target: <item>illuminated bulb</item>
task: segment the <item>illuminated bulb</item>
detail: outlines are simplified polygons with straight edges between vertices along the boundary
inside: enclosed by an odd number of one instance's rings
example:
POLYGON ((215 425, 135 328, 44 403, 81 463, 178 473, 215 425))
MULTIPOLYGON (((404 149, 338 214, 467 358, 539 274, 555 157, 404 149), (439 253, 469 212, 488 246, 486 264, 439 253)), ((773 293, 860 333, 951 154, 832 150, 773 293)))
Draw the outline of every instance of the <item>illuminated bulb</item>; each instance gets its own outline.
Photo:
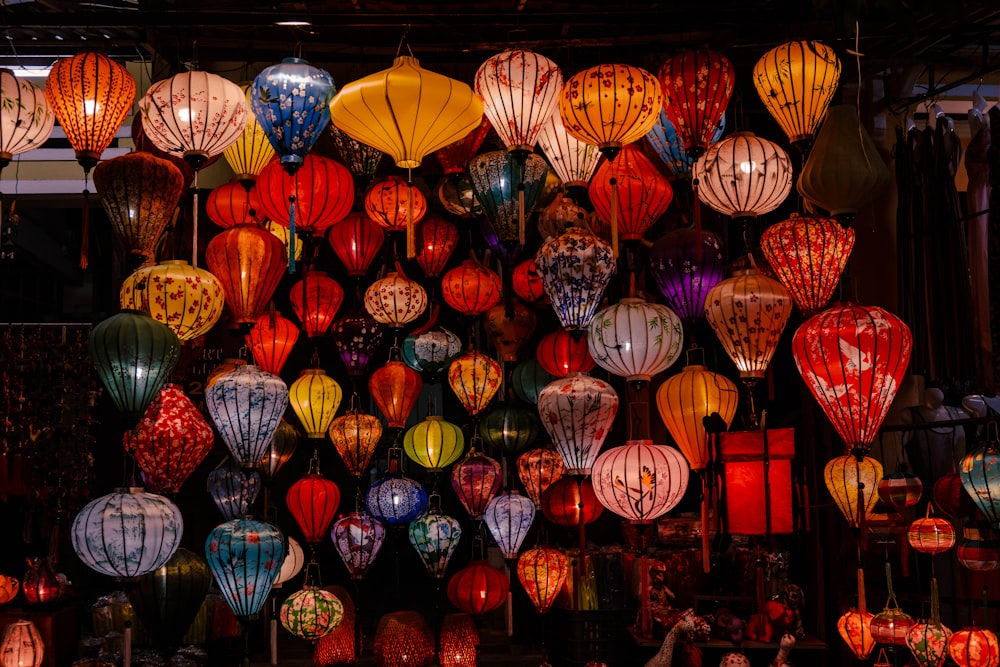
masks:
POLYGON ((745 174, 749 174, 757 169, 757 164, 753 161, 745 161, 740 163, 740 168, 741 172, 745 174))
POLYGON ((84 100, 84 111, 86 115, 94 115, 100 107, 96 100, 84 100))
POLYGON ((186 107, 178 108, 177 114, 180 121, 184 123, 190 123, 191 118, 190 109, 186 107))

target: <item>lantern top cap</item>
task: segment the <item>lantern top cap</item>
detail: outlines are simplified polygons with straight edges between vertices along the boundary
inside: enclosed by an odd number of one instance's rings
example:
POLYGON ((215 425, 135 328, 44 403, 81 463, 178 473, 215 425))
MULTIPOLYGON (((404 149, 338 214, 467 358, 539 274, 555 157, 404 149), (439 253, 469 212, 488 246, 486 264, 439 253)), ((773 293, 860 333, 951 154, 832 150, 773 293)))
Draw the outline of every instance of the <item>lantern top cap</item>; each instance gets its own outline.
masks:
POLYGON ((309 368, 301 371, 300 377, 305 376, 313 376, 326 375, 325 369, 319 368, 309 368))
POLYGON ((752 137, 756 137, 755 133, 751 131, 747 130, 743 130, 741 131, 737 131, 730 134, 729 138, 741 137, 745 137, 749 138, 752 137))
POLYGON ((133 487, 118 487, 113 490, 113 494, 130 494, 145 493, 145 488, 140 486, 133 487))
POLYGON ((682 372, 701 372, 708 371, 707 367, 702 364, 690 364, 682 367, 682 372))
POLYGON ((159 265, 172 266, 187 266, 189 263, 185 260, 172 259, 168 260, 163 260, 159 262, 159 265))
POLYGON ((641 445, 650 446, 654 446, 654 441, 650 439, 635 439, 633 440, 627 440, 624 446, 632 446, 641 445))
POLYGON ((290 64, 304 64, 306 65, 311 64, 307 60, 302 58, 296 57, 286 57, 280 62, 290 64))

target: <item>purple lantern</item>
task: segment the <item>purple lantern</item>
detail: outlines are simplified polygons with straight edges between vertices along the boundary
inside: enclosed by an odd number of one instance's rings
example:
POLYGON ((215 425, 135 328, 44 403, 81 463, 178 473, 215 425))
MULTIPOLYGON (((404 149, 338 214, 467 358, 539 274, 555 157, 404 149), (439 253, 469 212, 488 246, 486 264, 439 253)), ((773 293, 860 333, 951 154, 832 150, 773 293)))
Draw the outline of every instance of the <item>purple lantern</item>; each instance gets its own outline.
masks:
POLYGON ((377 519, 357 512, 353 512, 334 523, 330 536, 339 554, 353 579, 363 579, 385 540, 385 526, 377 519))
POLYGON ((331 328, 332 336, 339 356, 347 368, 349 376, 363 376, 373 356, 380 346, 385 328, 363 310, 356 310, 333 322, 331 328))
POLYGON ((650 267, 657 284, 667 303, 684 321, 689 322, 703 316, 705 300, 709 291, 723 279, 725 267, 720 236, 705 230, 700 231, 701 257, 698 257, 699 232, 693 229, 677 229, 667 233, 654 243, 649 252, 650 267))
MULTIPOLYGON (((488 247, 492 250, 494 254, 505 260, 511 260, 519 256, 524 247, 522 244, 516 244, 511 247, 509 247, 502 242, 493 226, 488 219, 483 218, 480 227, 481 234, 485 240, 488 247)), ((534 229, 534 225, 530 225, 525 228, 526 239, 526 243, 531 243, 534 229)))

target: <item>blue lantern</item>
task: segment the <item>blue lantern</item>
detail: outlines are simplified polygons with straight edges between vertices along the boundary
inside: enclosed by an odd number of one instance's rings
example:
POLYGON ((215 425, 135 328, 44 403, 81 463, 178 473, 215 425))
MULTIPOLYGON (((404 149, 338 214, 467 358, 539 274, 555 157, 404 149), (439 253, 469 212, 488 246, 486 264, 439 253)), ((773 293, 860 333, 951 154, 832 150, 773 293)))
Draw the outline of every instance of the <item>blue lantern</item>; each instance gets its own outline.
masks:
POLYGON ((530 498, 521 495, 515 491, 500 493, 492 499, 486 509, 483 518, 491 534, 499 547, 504 558, 508 560, 515 559, 520 548, 532 524, 535 514, 535 504, 530 498))
POLYGON ((1000 443, 992 440, 987 444, 968 453, 961 461, 959 473, 964 489, 995 528, 1000 527, 1000 443))
POLYGON ((293 173, 303 164, 305 155, 319 138, 330 120, 329 103, 335 92, 334 81, 329 73, 298 58, 286 58, 279 64, 270 66, 261 71, 254 80, 250 96, 251 107, 253 112, 275 151, 280 157, 280 162, 288 173, 293 173))
POLYGON ((207 475, 207 488, 217 507, 226 520, 232 520, 247 515, 250 506, 254 503, 260 490, 261 478, 256 470, 242 470, 235 461, 228 457, 207 475))
POLYGON ((369 489, 366 495, 366 504, 369 514, 383 522, 392 525, 400 525, 408 523, 423 512, 427 505, 428 497, 426 492, 420 484, 406 477, 390 476, 376 481, 369 489))
POLYGON ((524 243, 524 221, 529 218, 544 187, 548 169, 545 160, 538 155, 530 154, 525 161, 519 162, 512 153, 505 151, 493 151, 474 157, 469 161, 468 168, 474 194, 481 204, 499 239, 504 245, 511 246, 524 243))
POLYGON ((257 614, 265 602, 278 575, 286 555, 285 538, 279 528, 271 524, 247 518, 242 518, 223 523, 210 532, 205 544, 206 559, 221 592, 237 617, 244 621, 257 614))
MULTIPOLYGON (((695 160, 685 150, 683 140, 679 138, 674 127, 665 111, 661 109, 657 122, 645 137, 647 142, 663 162, 672 175, 678 178, 690 178, 692 166, 695 160)), ((721 120, 712 137, 712 143, 717 142, 725 130, 726 122, 726 117, 723 113, 721 120)))

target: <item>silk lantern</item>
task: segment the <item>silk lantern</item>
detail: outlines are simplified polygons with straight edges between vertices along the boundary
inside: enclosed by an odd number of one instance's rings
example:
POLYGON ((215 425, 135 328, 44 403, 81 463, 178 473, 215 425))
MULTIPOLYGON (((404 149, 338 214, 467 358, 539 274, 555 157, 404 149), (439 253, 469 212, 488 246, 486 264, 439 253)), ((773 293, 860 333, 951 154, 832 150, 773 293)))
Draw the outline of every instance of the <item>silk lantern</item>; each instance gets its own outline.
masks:
POLYGON ((7 166, 14 157, 32 149, 41 147, 49 138, 53 129, 55 118, 51 105, 46 99, 44 91, 32 82, 24 79, 18 79, 11 70, 4 68, 0 70, 0 88, 4 93, 4 97, 11 101, 0 109, 0 170, 7 166))
POLYGON ((305 554, 299 542, 290 536, 287 536, 287 553, 278 575, 273 585, 276 588, 289 581, 299 574, 305 564, 305 554))
POLYGON ((858 604, 856 608, 852 608, 842 615, 837 622, 838 633, 858 660, 866 660, 876 645, 871 629, 871 623, 874 617, 867 609, 865 595, 863 568, 859 567, 857 571, 858 595, 858 604))
POLYGON ((683 320, 690 323, 704 315, 704 305, 709 291, 723 280, 725 264, 720 236, 711 232, 685 228, 670 231, 655 242, 649 251, 649 266, 657 285, 667 304, 683 320))
POLYGON ((452 468, 451 475, 451 483, 457 497, 471 517, 475 520, 481 519, 489 503, 499 490, 502 482, 502 473, 500 464, 495 460, 470 448, 469 454, 452 468))
POLYGON ((499 493, 490 502, 486 508, 484 515, 484 521, 497 544, 503 557, 509 561, 515 559, 530 528, 535 515, 535 505, 529 498, 519 495, 517 491, 499 493))
POLYGON ((368 313, 378 322, 397 330, 416 319, 426 310, 428 298, 426 291, 420 284, 404 275, 398 264, 395 271, 391 271, 383 278, 377 280, 368 287, 364 295, 364 306, 368 313))
POLYGON ((673 198, 673 190, 669 182, 655 167, 651 161, 634 146, 625 146, 614 160, 602 162, 588 184, 588 194, 595 211, 605 223, 611 226, 612 244, 616 246, 619 235, 624 241, 639 241, 649 228, 666 212, 673 198))
POLYGON ((401 350, 401 356, 404 362, 411 368, 416 371, 428 374, 432 377, 438 377, 462 351, 463 347, 460 338, 450 331, 441 327, 434 327, 426 331, 409 335, 404 339, 401 350))
POLYGON ((307 584, 303 589, 292 594, 280 605, 279 618, 283 627, 296 637, 310 641, 317 640, 333 631, 344 619, 344 607, 339 598, 331 592, 307 584))
POLYGON ((615 268, 615 261, 610 246, 602 240, 583 229, 571 228, 561 236, 544 242, 538 252, 535 259, 543 284, 561 325, 570 331, 583 331, 592 318, 598 307, 615 268))
POLYGON ((591 478, 574 478, 565 476, 549 486, 542 496, 541 509, 546 519, 555 524, 569 527, 580 526, 592 523, 598 519, 604 508, 597 498, 591 478))
POLYGON ((273 313, 265 313, 259 317, 250 332, 245 335, 245 342, 250 349, 255 363, 264 371, 275 375, 279 375, 299 336, 299 329, 293 323, 275 310, 273 313))
POLYGON ((1000 644, 996 635, 987 628, 972 626, 968 626, 952 634, 948 642, 948 654, 959 667, 996 667, 1000 662, 1000 644))
POLYGON ((427 507, 428 497, 426 492, 420 484, 408 478, 392 474, 379 480, 372 484, 365 496, 365 504, 369 514, 383 522, 394 526, 407 524, 422 513, 427 507))
POLYGON ((542 336, 536 348, 536 357, 538 362, 544 370, 554 378, 562 378, 574 373, 588 373, 597 365, 589 350, 587 337, 575 337, 567 331, 560 329, 542 336))
POLYGON ((518 159, 515 154, 502 151, 493 151, 478 155, 470 160, 468 170, 474 193, 501 243, 510 248, 525 242, 525 223, 532 214, 544 187, 547 171, 545 160, 538 155, 528 154, 518 159))
POLYGON ((894 646, 904 646, 906 642, 906 637, 910 629, 914 625, 915 621, 899 607, 892 584, 891 565, 887 562, 885 566, 888 595, 884 609, 873 617, 870 623, 870 627, 874 640, 879 643, 894 646))
POLYGON ((721 123, 735 84, 735 70, 730 61, 721 53, 707 49, 693 49, 684 51, 670 58, 661 66, 658 75, 664 98, 663 109, 682 141, 685 150, 695 158, 699 157, 715 139, 716 130, 721 123))
POLYGON ((632 440, 621 446, 610 449, 598 456, 591 471, 594 494, 601 505, 633 523, 646 524, 670 511, 681 501, 687 488, 689 479, 689 467, 682 454, 674 448, 654 444, 649 440, 632 440))
POLYGON ((560 113, 556 109, 543 124, 538 136, 538 142, 553 170, 567 188, 585 188, 600 163, 601 153, 597 147, 581 140, 567 131, 560 113))
POLYGON ((524 486, 527 493, 537 508, 541 508, 541 500, 544 493, 550 486, 561 478, 565 471, 565 466, 561 457, 558 453, 549 449, 540 448, 528 451, 518 456, 517 461, 518 476, 524 486))
POLYGON ((227 147, 223 153, 226 161, 234 172, 236 180, 249 194, 259 174, 275 155, 275 151, 271 145, 268 137, 252 111, 251 95, 253 91, 253 85, 242 85, 241 89, 244 93, 247 100, 247 105, 251 112, 247 116, 243 131, 237 139, 227 147))
POLYGON ((379 520, 358 512, 352 512, 334 523, 331 533, 331 538, 336 549, 348 570, 352 579, 358 580, 364 578, 381 548, 385 538, 385 528, 379 520))
POLYGON ((381 344, 384 328, 373 317, 363 310, 359 310, 350 313, 336 320, 331 328, 332 337, 338 354, 347 369, 350 376, 354 377, 363 375, 381 344))
POLYGON ((488 412, 479 423, 479 435, 487 445, 505 453, 515 453, 531 445, 538 437, 542 429, 537 410, 513 401, 507 401, 499 404, 488 412))
POLYGON ((347 270, 349 276, 358 278, 363 277, 378 254, 384 242, 385 236, 383 229, 362 212, 350 213, 342 220, 329 228, 327 237, 331 247, 347 270))
POLYGON ((963 529, 963 540, 959 543, 956 556, 959 563, 967 569, 974 571, 990 571, 1000 568, 1000 546, 995 533, 988 524, 967 524, 963 529))
POLYGON ((441 294, 446 303, 461 314, 472 317, 482 314, 500 302, 502 290, 500 277, 494 272, 477 260, 467 258, 461 265, 450 270, 441 279, 441 294))
POLYGON ((62 589, 48 558, 40 558, 36 556, 26 558, 28 567, 22 579, 22 588, 25 601, 28 606, 43 605, 56 601, 62 597, 62 589))
POLYGON ((636 298, 625 298, 597 313, 588 326, 587 345, 591 356, 596 364, 613 374, 625 377, 627 381, 636 385, 649 382, 655 376, 670 367, 680 355, 683 338, 683 328, 680 320, 675 313, 665 306, 636 298))
POLYGON ((291 485, 286 495, 286 503, 291 514, 302 531, 307 543, 316 544, 322 540, 337 512, 340 501, 339 487, 333 482, 323 477, 318 471, 318 460, 314 457, 307 474, 291 485))
MULTIPOLYGON (((567 194, 556 194, 551 203, 542 210, 537 220, 537 227, 542 238, 556 237, 562 234, 571 227, 587 227, 593 225, 599 225, 600 221, 594 219, 594 215, 581 205, 571 196, 567 194)), ((590 148, 596 152, 595 148, 591 146, 590 148)), ((599 231, 595 229, 591 231, 599 231)))
POLYGON ((885 475, 878 487, 878 494, 880 499, 898 510, 917 504, 922 496, 923 485, 919 477, 910 472, 901 471, 885 475))
POLYGON ((194 620, 203 603, 212 583, 211 573, 204 558, 184 548, 179 548, 163 566, 139 578, 128 592, 128 598, 137 617, 151 637, 155 646, 166 651, 177 648, 194 620))
POLYGON ((332 141, 334 152, 341 162, 356 176, 374 176, 382 161, 383 154, 381 150, 358 141, 333 125, 328 123, 325 131, 332 141))
POLYGON ((449 561, 457 547, 462 534, 461 524, 456 520, 433 509, 432 510, 412 520, 408 528, 408 538, 429 573, 437 579, 443 579, 449 561))
POLYGON ((872 511, 877 501, 877 486, 883 475, 882 465, 876 460, 866 456, 859 459, 853 455, 843 455, 830 460, 824 468, 824 481, 836 505, 853 529, 862 527, 867 517, 872 511))
POLYGON ((717 413, 729 428, 738 406, 738 391, 736 385, 724 376, 712 372, 702 365, 690 365, 684 367, 680 373, 672 376, 660 385, 656 394, 657 409, 666 427, 693 470, 703 470, 709 463, 709 437, 703 419, 717 413))
POLYGON ((910 525, 907 531, 907 539, 911 547, 919 552, 933 555, 945 552, 956 544, 956 534, 953 525, 945 519, 933 516, 932 504, 928 504, 925 517, 914 520, 910 525))
POLYGON ((263 371, 252 365, 246 365, 235 369, 219 378, 205 393, 206 407, 223 441, 236 461, 243 467, 254 468, 262 459, 288 405, 289 393, 287 386, 279 377, 263 371))
POLYGON ((121 489, 87 503, 74 518, 71 529, 71 541, 74 550, 84 564, 96 572, 113 577, 137 577, 155 570, 165 564, 179 547, 184 527, 183 517, 177 506, 164 497, 135 488, 121 489))
POLYGON ((536 359, 527 359, 516 365, 511 375, 511 382, 516 397, 530 404, 537 405, 539 395, 543 388, 557 378, 546 371, 536 359))
POLYGON ((352 408, 346 414, 336 418, 330 423, 329 436, 349 473, 359 480, 367 471, 370 460, 380 440, 383 431, 381 421, 376 417, 352 408))
MULTIPOLYGON (((674 179, 691 179, 692 170, 696 157, 685 149, 684 140, 678 134, 666 111, 662 110, 656 123, 644 138, 647 145, 660 160, 674 179)), ((707 145, 717 142, 722 136, 726 126, 726 115, 723 114, 713 132, 707 145)))
POLYGON ((238 224, 254 224, 256 215, 260 212, 260 202, 255 186, 247 190, 238 180, 234 179, 212 189, 206 201, 206 212, 213 223, 225 229, 230 228, 238 224))
POLYGON ((481 352, 472 351, 455 359, 449 366, 448 375, 449 385, 470 416, 474 418, 482 412, 499 390, 503 375, 500 364, 481 352))
POLYGON ((344 219, 350 211, 354 201, 354 185, 350 172, 338 162, 312 153, 306 154, 301 165, 293 174, 289 174, 278 161, 273 161, 266 166, 258 178, 257 189, 263 212, 267 217, 287 228, 294 234, 305 235, 321 234, 328 228, 344 219))
POLYGON ((217 278, 209 271, 190 266, 187 262, 180 260, 166 260, 154 266, 143 266, 123 281, 119 295, 121 307, 146 312, 157 321, 170 327, 182 343, 207 333, 217 322, 222 314, 224 306, 224 290, 217 278))
POLYGON ((995 438, 990 440, 984 445, 966 454, 960 462, 959 470, 962 486, 978 508, 995 528, 1000 527, 1000 476, 997 471, 1000 467, 1000 448, 995 438))
POLYGON ((441 472, 444 468, 453 463, 461 456, 464 446, 464 435, 459 427, 447 421, 441 415, 430 415, 419 423, 408 429, 403 439, 403 450, 409 458, 431 473, 441 472))
POLYGON ((905 374, 912 346, 912 335, 907 325, 894 315, 880 308, 847 304, 830 308, 812 317, 799 327, 792 340, 792 355, 805 383, 850 451, 866 453, 875 439, 905 374))
POLYGON ((910 628, 906 636, 906 644, 919 667, 941 667, 948 656, 947 648, 952 632, 941 622, 939 596, 936 578, 932 576, 930 583, 931 612, 930 617, 919 621, 910 628))
POLYGON ((567 577, 569 570, 568 558, 560 551, 546 547, 536 547, 522 553, 518 560, 517 569, 518 577, 532 602, 539 613, 545 613, 550 610, 567 577))
POLYGON ((448 583, 447 592, 449 601, 462 612, 475 616, 486 614, 500 607, 507 600, 510 583, 505 574, 484 560, 475 560, 451 576, 448 583))
POLYGON ((37 628, 33 622, 19 619, 10 623, 4 628, 0 645, 0 663, 5 667, 40 667, 43 663, 45 645, 37 628))
POLYGON ((287 553, 283 534, 277 526, 247 518, 242 518, 223 523, 211 531, 206 539, 205 548, 206 558, 220 592, 238 619, 247 621, 257 614, 263 606, 278 575, 287 553))
POLYGON ((521 349, 534 332, 537 321, 535 314, 519 301, 513 300, 512 308, 502 304, 495 305, 483 314, 484 328, 489 336, 502 362, 518 362, 521 349))
POLYGON ((338 283, 323 271, 309 271, 302 280, 296 283, 290 288, 289 297, 294 311, 302 324, 302 328, 310 338, 316 338, 324 335, 329 329, 343 300, 344 292, 338 283))
POLYGON ((228 521, 242 517, 248 514, 250 506, 255 502, 261 487, 261 475, 255 470, 245 470, 234 460, 228 457, 208 474, 207 479, 208 491, 224 519, 228 521))
POLYGON ((418 398, 423 384, 420 375, 401 361, 390 361, 370 375, 368 386, 373 399, 386 419, 388 428, 403 429, 418 398))
POLYGON ((478 151, 492 128, 489 118, 484 113, 479 125, 464 137, 439 149, 435 153, 446 177, 463 174, 468 162, 478 151))
POLYGON ((286 258, 286 252, 281 241, 272 234, 253 225, 238 225, 215 236, 209 243, 205 251, 206 266, 222 284, 226 302, 237 324, 246 332, 256 322, 274 293, 281 278, 286 258))
POLYGON ((8 603, 16 597, 20 587, 20 583, 17 578, 7 575, 0 575, 0 606, 8 603))
POLYGON ((411 225, 415 225, 422 220, 427 211, 427 202, 422 192, 411 183, 398 176, 391 175, 372 185, 365 195, 364 202, 365 211, 369 218, 388 231, 406 231, 411 225))
POLYGON ((300 437, 299 432, 286 420, 282 419, 263 457, 256 467, 265 481, 272 482, 280 471, 293 455, 299 443, 300 437))
POLYGON ((428 215, 416 231, 416 243, 418 248, 416 256, 416 260, 426 277, 435 278, 441 275, 458 243, 459 235, 457 227, 439 215, 428 215))
POLYGON ((466 614, 446 614, 443 619, 440 640, 440 647, 438 656, 440 667, 476 667, 477 663, 478 649, 480 642, 478 630, 472 617, 466 614))
POLYGON ((545 296, 544 288, 534 258, 530 258, 515 266, 512 280, 514 292, 519 298, 528 303, 534 304, 542 300, 545 296))
POLYGON ((565 464, 569 473, 575 475, 588 474, 610 430, 617 412, 619 401, 617 394, 609 384, 601 380, 582 374, 571 374, 565 378, 554 380, 539 393, 538 408, 543 424, 565 464))
POLYGON ((303 369, 298 379, 289 387, 289 402, 306 433, 306 437, 320 439, 324 438, 341 402, 343 393, 339 384, 321 368, 303 369))
POLYGON ((373 650, 376 666, 381 667, 427 667, 433 663, 435 655, 435 642, 434 635, 423 616, 415 611, 400 611, 386 614, 381 617, 377 626, 373 650))
POLYGON ((795 454, 795 429, 776 429, 740 431, 721 433, 719 447, 725 491, 727 531, 735 535, 762 535, 789 534, 794 533, 792 460, 795 454))

